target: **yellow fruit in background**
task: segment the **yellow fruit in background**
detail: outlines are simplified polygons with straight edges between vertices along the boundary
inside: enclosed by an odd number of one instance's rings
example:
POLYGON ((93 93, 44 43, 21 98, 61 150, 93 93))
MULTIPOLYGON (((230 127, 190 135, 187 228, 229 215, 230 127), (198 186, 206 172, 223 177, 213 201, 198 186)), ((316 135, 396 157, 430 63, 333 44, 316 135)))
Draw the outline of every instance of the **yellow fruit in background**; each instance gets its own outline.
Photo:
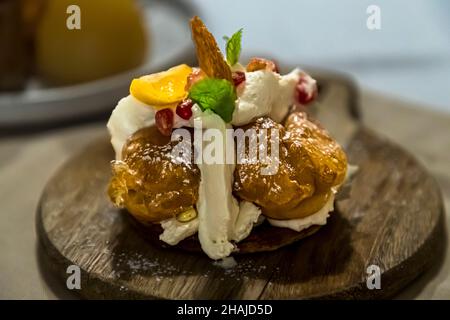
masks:
POLYGON ((192 72, 192 68, 185 64, 182 64, 175 67, 173 67, 165 71, 144 76, 133 80, 130 87, 130 93, 137 99, 150 105, 161 107, 168 107, 173 104, 177 103, 185 98, 187 94, 185 87, 186 87, 188 77, 192 72))
POLYGON ((147 37, 143 17, 138 6, 134 0, 47 0, 46 4, 36 35, 36 66, 38 74, 47 81, 56 84, 68 84, 92 80, 112 75, 138 66, 145 61, 147 47, 147 37), (72 5, 77 5, 80 9, 80 29, 69 29, 66 23, 71 14, 67 12, 67 8, 72 5))

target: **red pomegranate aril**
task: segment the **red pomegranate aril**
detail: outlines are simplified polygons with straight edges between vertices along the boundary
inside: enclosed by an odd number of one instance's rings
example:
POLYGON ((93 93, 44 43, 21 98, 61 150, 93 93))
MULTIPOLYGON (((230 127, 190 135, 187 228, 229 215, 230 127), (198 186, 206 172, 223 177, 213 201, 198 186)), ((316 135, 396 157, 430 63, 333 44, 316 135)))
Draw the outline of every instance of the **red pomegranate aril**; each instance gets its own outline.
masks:
POLYGON ((244 72, 238 71, 237 72, 233 72, 232 77, 235 87, 239 86, 242 83, 246 80, 246 77, 244 72))
POLYGON ((172 109, 166 108, 156 112, 155 117, 155 122, 158 129, 162 135, 166 136, 170 136, 172 131, 173 125, 173 119, 174 117, 172 109))
POLYGON ((177 105, 176 110, 176 114, 180 117, 185 120, 189 120, 191 118, 192 114, 192 107, 194 103, 193 102, 191 99, 185 99, 177 105))

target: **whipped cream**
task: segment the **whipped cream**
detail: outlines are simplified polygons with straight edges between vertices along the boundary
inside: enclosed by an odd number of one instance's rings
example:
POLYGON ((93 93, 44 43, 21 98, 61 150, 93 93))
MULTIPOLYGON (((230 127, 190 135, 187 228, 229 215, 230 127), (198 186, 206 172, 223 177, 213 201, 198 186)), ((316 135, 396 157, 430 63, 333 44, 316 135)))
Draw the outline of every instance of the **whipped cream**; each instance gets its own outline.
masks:
POLYGON ((122 150, 128 138, 137 131, 142 128, 154 125, 155 121, 155 113, 154 108, 144 103, 129 95, 119 101, 112 113, 107 124, 107 127, 111 137, 111 143, 115 152, 116 160, 122 160, 122 150))
POLYGON ((238 98, 235 105, 235 109, 233 113, 232 124, 238 126, 249 123, 256 117, 266 115, 270 113, 274 100, 278 94, 278 76, 273 72, 265 70, 259 70, 257 71, 245 73, 246 78, 243 89, 238 91, 238 98))
MULTIPOLYGON (((201 179, 199 189, 199 197, 196 205, 197 209, 199 222, 198 237, 203 251, 212 259, 219 259, 229 256, 234 249, 234 245, 230 242, 231 237, 234 233, 234 225, 237 219, 239 211, 239 205, 236 199, 232 195, 233 175, 235 164, 226 164, 226 143, 234 143, 234 141, 222 141, 223 151, 221 155, 224 159, 217 159, 220 163, 212 163, 208 164, 203 161, 197 164, 201 174, 201 179)), ((212 128, 220 130, 224 139, 227 139, 226 129, 231 125, 225 123, 220 116, 209 110, 202 112, 196 104, 193 108, 193 123, 202 123, 202 128, 212 128)), ((201 140, 203 151, 207 145, 213 142, 201 140)))
POLYGON ((281 122, 285 118, 289 111, 289 109, 292 105, 296 104, 295 97, 295 88, 299 80, 302 73, 304 73, 300 69, 296 68, 289 73, 283 76, 279 76, 278 87, 278 92, 277 97, 274 101, 269 115, 270 118, 277 122, 281 122))
POLYGON ((194 234, 197 233, 199 224, 199 219, 196 218, 190 221, 186 222, 180 222, 175 218, 171 218, 161 222, 161 225, 164 231, 159 237, 160 240, 170 245, 177 245, 181 241, 194 234))
MULTIPOLYGON (((255 225, 257 225, 260 219, 261 209, 252 203, 247 201, 241 201, 239 205, 239 210, 238 217, 232 229, 232 233, 231 240, 238 242, 244 239, 248 236, 255 225)), ((161 222, 161 225, 164 231, 159 238, 168 244, 175 245, 184 239, 198 232, 200 221, 199 217, 198 217, 188 222, 180 222, 175 218, 168 219, 161 222)), ((208 220, 203 220, 205 224, 205 228, 209 229, 208 220)), ((214 248, 208 248, 210 253, 214 248)), ((216 256, 218 254, 213 252, 212 255, 216 256)), ((217 201, 215 197, 212 202, 217 201)), ((214 226, 218 222, 213 222, 214 226)), ((209 245, 207 241, 205 245, 209 245)))
POLYGON ((259 218, 261 213, 261 209, 251 202, 245 201, 244 200, 240 202, 239 209, 239 214, 233 230, 233 235, 232 239, 237 242, 238 242, 244 239, 248 236, 255 225, 259 222, 259 218))

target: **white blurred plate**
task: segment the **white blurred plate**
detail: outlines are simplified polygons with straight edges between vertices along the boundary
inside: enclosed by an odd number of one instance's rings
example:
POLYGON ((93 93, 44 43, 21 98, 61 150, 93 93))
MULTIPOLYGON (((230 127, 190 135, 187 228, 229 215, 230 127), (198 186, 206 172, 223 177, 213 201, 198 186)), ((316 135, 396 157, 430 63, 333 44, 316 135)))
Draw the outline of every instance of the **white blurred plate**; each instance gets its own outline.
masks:
POLYGON ((142 2, 148 26, 151 43, 147 59, 143 65, 135 69, 106 78, 71 86, 48 88, 43 87, 36 81, 30 81, 26 89, 20 92, 0 94, 0 126, 12 126, 35 125, 46 123, 55 123, 59 121, 67 121, 80 119, 112 109, 120 98, 128 94, 129 85, 132 78, 144 74, 165 69, 175 64, 180 63, 190 58, 192 47, 188 21, 193 15, 194 10, 185 2, 157 0, 147 0, 142 2))

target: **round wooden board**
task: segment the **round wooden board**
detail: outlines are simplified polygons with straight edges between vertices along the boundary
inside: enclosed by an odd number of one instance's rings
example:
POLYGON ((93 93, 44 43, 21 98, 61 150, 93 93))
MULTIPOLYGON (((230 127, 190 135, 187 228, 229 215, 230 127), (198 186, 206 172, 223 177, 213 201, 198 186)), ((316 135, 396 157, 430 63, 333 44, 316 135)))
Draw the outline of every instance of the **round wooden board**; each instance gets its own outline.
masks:
POLYGON ((110 164, 113 154, 107 137, 95 142, 65 165, 49 182, 42 196, 37 217, 37 228, 49 266, 65 282, 67 278, 66 267, 73 264, 81 267, 81 295, 86 298, 240 299, 343 298, 388 298, 433 264, 442 242, 442 202, 437 184, 412 157, 398 147, 361 128, 351 141, 348 150, 350 163, 360 166, 348 197, 338 201, 327 225, 311 236, 277 251, 236 256, 237 266, 231 269, 222 269, 204 255, 172 249, 163 249, 153 245, 134 229, 125 213, 112 207, 106 195, 106 189, 110 174, 110 164), (381 290, 369 290, 366 285, 367 267, 373 264, 381 267, 381 290))

